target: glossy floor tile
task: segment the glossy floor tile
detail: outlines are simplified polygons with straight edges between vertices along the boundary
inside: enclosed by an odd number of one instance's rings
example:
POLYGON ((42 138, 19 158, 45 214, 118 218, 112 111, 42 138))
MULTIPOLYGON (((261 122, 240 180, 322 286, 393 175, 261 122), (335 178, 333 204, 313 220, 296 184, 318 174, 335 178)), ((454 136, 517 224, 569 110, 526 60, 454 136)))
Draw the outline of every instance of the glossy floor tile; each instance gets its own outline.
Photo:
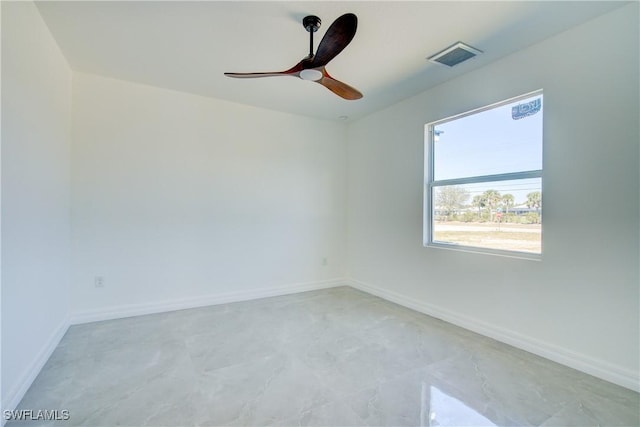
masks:
POLYGON ((86 426, 268 426, 608 426, 639 426, 639 394, 347 287, 277 297, 75 326, 71 327, 17 408, 28 410, 69 410, 67 421, 9 422, 7 426, 47 425, 86 426))

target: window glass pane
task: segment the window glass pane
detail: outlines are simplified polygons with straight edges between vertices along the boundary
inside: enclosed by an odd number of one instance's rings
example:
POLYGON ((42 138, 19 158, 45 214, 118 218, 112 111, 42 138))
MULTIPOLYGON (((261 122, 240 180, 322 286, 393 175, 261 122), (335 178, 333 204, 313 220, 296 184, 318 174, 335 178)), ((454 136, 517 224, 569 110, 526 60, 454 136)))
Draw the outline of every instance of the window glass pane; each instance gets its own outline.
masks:
POLYGON ((542 201, 541 178, 486 182, 460 185, 438 186, 433 187, 432 213, 433 217, 433 242, 464 246, 540 254, 542 239, 541 221, 542 217, 542 201))
POLYGON ((434 126, 434 180, 441 180, 536 170, 542 169, 542 93, 502 106, 448 121, 434 126))

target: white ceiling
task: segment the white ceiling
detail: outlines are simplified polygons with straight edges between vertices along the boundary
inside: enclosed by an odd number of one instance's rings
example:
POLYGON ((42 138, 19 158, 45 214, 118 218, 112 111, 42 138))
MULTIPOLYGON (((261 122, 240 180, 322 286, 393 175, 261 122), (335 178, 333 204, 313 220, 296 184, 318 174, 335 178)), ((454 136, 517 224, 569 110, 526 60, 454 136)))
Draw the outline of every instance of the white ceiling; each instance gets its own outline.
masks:
POLYGON ((344 115, 354 119, 380 109, 577 25, 627 3, 610 1, 543 1, 539 2, 503 1, 484 2, 434 1, 387 2, 371 1, 342 2, 310 1, 296 2, 188 1, 72 1, 68 2, 44 1, 36 4, 73 70, 86 72, 287 112, 334 120, 344 115), (256 79, 233 79, 223 76, 223 72, 282 71, 294 65, 308 53, 309 37, 301 23, 303 16, 317 14, 324 22, 315 37, 315 47, 332 21, 345 12, 354 12, 359 18, 357 33, 350 45, 326 67, 332 76, 359 89, 365 96, 359 101, 345 101, 318 84, 290 77, 279 77, 256 79), (428 62, 425 58, 458 41, 463 41, 485 53, 453 68, 428 62))

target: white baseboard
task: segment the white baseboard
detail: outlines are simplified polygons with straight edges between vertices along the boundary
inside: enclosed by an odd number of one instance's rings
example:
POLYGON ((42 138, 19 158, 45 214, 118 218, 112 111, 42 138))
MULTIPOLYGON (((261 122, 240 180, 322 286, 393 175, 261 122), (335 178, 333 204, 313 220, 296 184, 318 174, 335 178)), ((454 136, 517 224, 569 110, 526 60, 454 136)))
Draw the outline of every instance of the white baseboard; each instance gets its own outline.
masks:
POLYGON ((292 284, 276 287, 260 289, 255 289, 200 296, 174 300, 147 303, 122 305, 92 310, 73 312, 70 318, 70 324, 78 324, 157 313, 228 303, 237 302, 309 291, 347 285, 345 279, 341 278, 334 279, 303 283, 292 284))
POLYGON ((461 327, 553 361, 629 389, 640 392, 640 377, 639 373, 586 355, 577 353, 562 347, 535 339, 516 332, 429 304, 383 288, 352 279, 348 279, 345 283, 352 287, 406 307, 461 327))
MULTIPOLYGON (((69 327, 69 319, 65 318, 53 331, 48 339, 36 357, 25 371, 19 378, 18 382, 14 386, 6 395, 2 402, 2 407, 3 411, 8 410, 14 410, 18 405, 47 361, 57 346, 69 327)), ((2 415, 2 426, 6 421, 2 415)))

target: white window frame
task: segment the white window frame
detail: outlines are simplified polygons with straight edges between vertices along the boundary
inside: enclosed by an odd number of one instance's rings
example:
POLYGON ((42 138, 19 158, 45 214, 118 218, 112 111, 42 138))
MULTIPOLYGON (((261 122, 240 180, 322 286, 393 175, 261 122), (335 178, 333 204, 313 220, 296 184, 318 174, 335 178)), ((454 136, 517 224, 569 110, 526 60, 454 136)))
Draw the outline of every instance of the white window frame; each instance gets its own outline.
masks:
MULTIPOLYGON (((541 254, 510 250, 504 250, 460 245, 434 241, 433 236, 434 231, 432 202, 433 198, 433 189, 442 186, 460 185, 478 183, 537 178, 541 178, 541 192, 544 196, 542 174, 544 166, 540 169, 517 172, 441 180, 435 181, 434 176, 434 128, 438 125, 489 110, 524 99, 543 94, 543 89, 534 91, 446 118, 431 122, 425 125, 424 159, 425 171, 423 227, 423 246, 467 252, 480 253, 535 260, 541 260, 543 249, 541 240, 541 254)), ((544 138, 542 149, 544 154, 544 138)), ((541 217, 541 227, 543 227, 543 222, 541 217)))

